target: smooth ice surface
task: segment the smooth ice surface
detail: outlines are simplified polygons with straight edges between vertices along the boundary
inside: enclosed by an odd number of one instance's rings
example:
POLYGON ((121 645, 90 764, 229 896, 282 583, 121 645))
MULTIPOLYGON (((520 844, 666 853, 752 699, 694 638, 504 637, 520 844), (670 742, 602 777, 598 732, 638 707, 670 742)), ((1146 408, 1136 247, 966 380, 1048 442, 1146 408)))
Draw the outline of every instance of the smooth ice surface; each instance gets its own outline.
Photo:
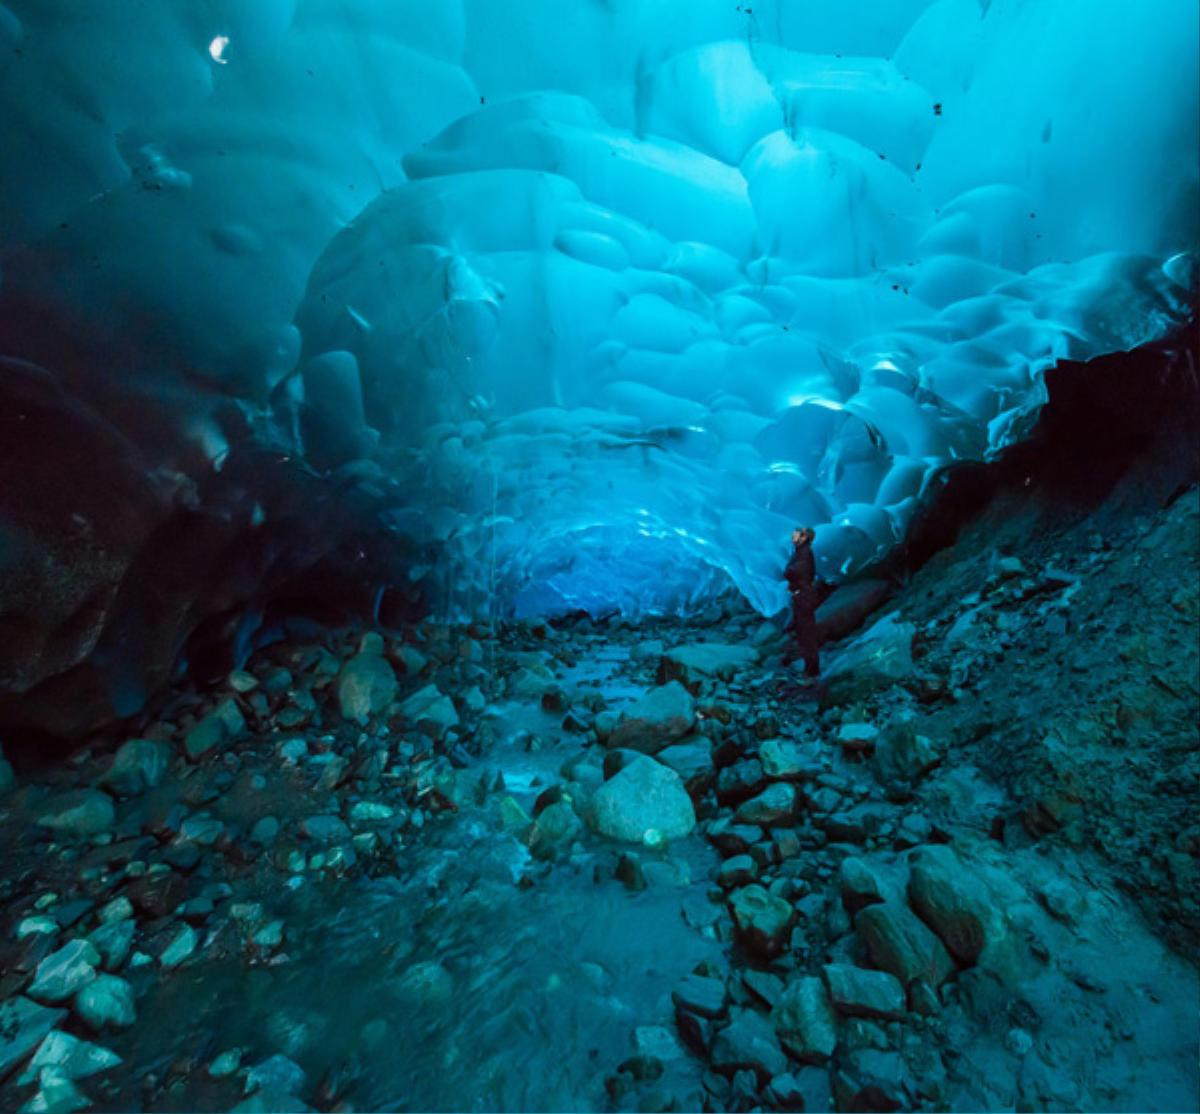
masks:
POLYGON ((394 528, 428 548, 428 564, 413 570, 443 611, 686 610, 732 584, 766 614, 785 602, 779 576, 791 525, 813 522, 823 574, 846 577, 900 540, 933 474, 952 459, 982 458, 1023 435, 1044 399, 1042 372, 1059 358, 1084 358, 1151 340, 1186 312, 1197 246, 1197 10, 1194 0, 894 0, 862 1, 562 0, 217 0, 139 5, 136 21, 122 0, 3 0, 0 12, 0 315, 7 324, 0 351, 44 364, 120 426, 150 409, 164 468, 220 467, 235 405, 241 431, 352 477, 394 476, 410 494, 394 528))

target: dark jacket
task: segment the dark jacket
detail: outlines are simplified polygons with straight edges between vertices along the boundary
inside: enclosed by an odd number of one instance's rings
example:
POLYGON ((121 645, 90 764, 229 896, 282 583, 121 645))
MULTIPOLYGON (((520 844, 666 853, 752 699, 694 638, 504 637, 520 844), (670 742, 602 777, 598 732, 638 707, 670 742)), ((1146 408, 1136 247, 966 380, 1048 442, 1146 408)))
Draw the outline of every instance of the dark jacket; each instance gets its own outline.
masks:
POLYGON ((794 547, 793 553, 785 569, 785 576, 791 594, 803 593, 816 595, 816 572, 815 557, 811 545, 794 547))

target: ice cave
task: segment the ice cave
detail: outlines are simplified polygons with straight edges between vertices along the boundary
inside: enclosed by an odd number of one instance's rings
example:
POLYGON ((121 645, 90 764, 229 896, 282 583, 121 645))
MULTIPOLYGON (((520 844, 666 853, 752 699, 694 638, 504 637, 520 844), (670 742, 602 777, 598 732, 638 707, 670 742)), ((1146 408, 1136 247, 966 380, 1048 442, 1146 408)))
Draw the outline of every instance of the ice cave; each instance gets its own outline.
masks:
POLYGON ((1200 6, 1188 0, 0 0, 0 1009, 0 1108, 24 1111, 589 1111, 1200 1110, 1200 325, 1200 6))

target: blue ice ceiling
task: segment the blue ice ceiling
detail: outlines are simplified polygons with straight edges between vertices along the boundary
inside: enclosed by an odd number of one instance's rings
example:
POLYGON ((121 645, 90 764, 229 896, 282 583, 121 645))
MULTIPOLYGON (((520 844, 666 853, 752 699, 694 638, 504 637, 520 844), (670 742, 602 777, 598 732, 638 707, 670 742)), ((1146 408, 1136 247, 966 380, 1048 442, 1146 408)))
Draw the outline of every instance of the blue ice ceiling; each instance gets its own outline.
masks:
POLYGON ((398 479, 410 496, 393 527, 426 547, 431 561, 416 570, 443 611, 688 608, 732 584, 765 614, 785 603, 779 576, 790 527, 812 522, 825 575, 849 576, 900 540, 932 476, 952 459, 981 459, 1023 435, 1044 399, 1042 373, 1059 358, 1085 358, 1151 340, 1187 311, 1197 245, 1197 4, 1190 0, 249 0, 4 0, 0 5, 0 305, 53 317, 55 341, 19 339, 41 358, 69 333, 105 357, 70 386, 119 415, 153 408, 164 468, 220 468, 232 399, 257 437, 292 447, 318 469, 398 479))

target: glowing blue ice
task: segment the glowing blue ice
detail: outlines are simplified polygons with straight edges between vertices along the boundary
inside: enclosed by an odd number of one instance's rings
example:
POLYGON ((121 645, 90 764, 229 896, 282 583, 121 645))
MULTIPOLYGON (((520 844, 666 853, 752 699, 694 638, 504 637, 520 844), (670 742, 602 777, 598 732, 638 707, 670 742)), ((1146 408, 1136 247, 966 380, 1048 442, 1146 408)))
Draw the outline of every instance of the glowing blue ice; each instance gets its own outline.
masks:
POLYGON ((289 438, 321 469, 366 460, 409 485, 413 508, 403 522, 437 553, 438 604, 458 611, 687 608, 731 584, 767 614, 784 603, 779 575, 790 526, 811 521, 825 575, 848 575, 901 539, 933 473, 953 459, 981 458, 1023 435, 1044 399, 1042 372, 1057 359, 1086 357, 1150 340, 1186 311, 1197 243, 1197 10, 1194 0, 805 0, 760 0, 751 7, 712 0, 438 0, 213 0, 200 18, 155 5, 135 31, 109 6, 77 22, 13 0, 0 5, 0 39, 22 44, 0 70, 0 139, 30 154, 0 166, 3 295, 74 302, 80 326, 138 338, 122 389, 153 396, 199 450, 216 443, 211 416, 233 395, 258 428, 289 438))

